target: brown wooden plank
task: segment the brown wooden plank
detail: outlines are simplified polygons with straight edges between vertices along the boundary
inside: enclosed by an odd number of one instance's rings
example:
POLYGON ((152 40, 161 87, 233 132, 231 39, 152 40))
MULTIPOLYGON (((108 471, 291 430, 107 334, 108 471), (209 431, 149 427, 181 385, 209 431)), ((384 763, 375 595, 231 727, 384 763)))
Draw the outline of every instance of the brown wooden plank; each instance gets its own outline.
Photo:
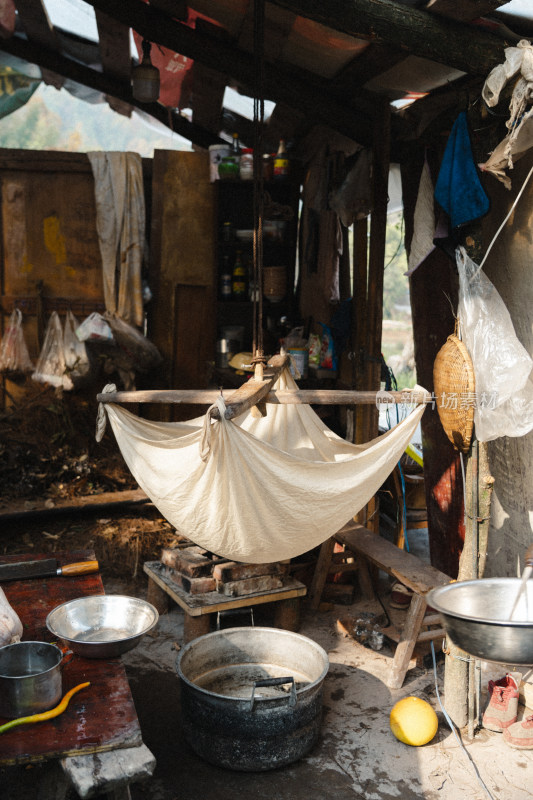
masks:
MULTIPOLYGON (((74 696, 63 714, 52 720, 11 730, 2 735, 0 764, 18 764, 71 755, 78 755, 142 745, 141 732, 124 667, 120 658, 87 659, 75 654, 73 659, 63 667, 63 693, 83 682, 90 681, 91 685, 74 696)), ((45 624, 47 614, 59 604, 83 596, 105 594, 99 573, 82 576, 25 579, 7 584, 3 587, 8 600, 20 617, 24 628, 23 641, 54 641, 45 624)), ((54 554, 61 564, 94 559, 94 551, 75 551, 54 554)), ((49 554, 31 554, 1 557, 1 563, 26 560, 37 560, 49 558, 49 554)), ((0 719, 0 724, 7 720, 0 719)))
POLYGON ((401 550, 384 538, 368 530, 354 522, 350 522, 335 535, 335 539, 343 544, 354 553, 359 553, 385 572, 394 577, 417 594, 425 594, 434 587, 445 585, 450 582, 451 578, 431 565, 425 563, 411 553, 401 550))
POLYGON ((151 501, 141 489, 135 489, 118 492, 107 492, 95 495, 71 498, 67 500, 55 500, 52 507, 45 505, 45 501, 35 501, 22 505, 15 503, 0 503, 0 522, 4 524, 2 532, 9 533, 9 527, 5 528, 5 523, 11 520, 18 520, 35 516, 43 517, 64 514, 73 514, 79 512, 94 512, 101 508, 112 506, 116 508, 133 504, 144 504, 151 501))
POLYGON ((173 582, 164 572, 165 568, 158 562, 145 562, 143 566, 144 572, 156 583, 182 608, 191 616, 195 617, 233 608, 239 608, 278 601, 303 596, 307 593, 306 585, 290 577, 285 578, 283 587, 269 591, 235 598, 223 598, 217 591, 202 595, 189 595, 173 582))
POLYGON ((34 40, 47 47, 53 50, 60 50, 59 41, 55 30, 52 25, 45 7, 42 0, 17 0, 16 6, 18 16, 27 35, 29 40, 34 40))
MULTIPOLYGON (((95 11, 98 33, 100 54, 104 73, 123 85, 125 91, 129 91, 131 79, 130 27, 113 19, 101 11, 95 11)), ((117 112, 127 117, 131 117, 133 106, 110 95, 106 95, 106 99, 110 107, 117 112)))

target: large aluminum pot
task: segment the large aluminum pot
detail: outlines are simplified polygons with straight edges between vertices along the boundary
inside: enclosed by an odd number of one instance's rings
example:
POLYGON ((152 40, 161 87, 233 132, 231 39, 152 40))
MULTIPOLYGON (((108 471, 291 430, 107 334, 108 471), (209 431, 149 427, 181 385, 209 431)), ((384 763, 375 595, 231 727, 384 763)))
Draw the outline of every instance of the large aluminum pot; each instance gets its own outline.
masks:
POLYGON ((15 718, 41 713, 57 705, 62 696, 62 675, 61 671, 64 654, 57 645, 36 641, 26 641, 11 644, 0 648, 0 717, 15 718))
POLYGON ((448 637, 456 646, 477 659, 511 665, 533 665, 533 579, 523 584, 519 578, 484 578, 457 582, 433 589, 427 594, 427 601, 440 615, 448 637), (515 602, 522 588, 517 606, 512 621, 510 617, 515 602))
POLYGON ((327 654, 318 644, 302 635, 279 629, 259 627, 240 627, 213 632, 192 641, 181 650, 176 665, 181 685, 182 721, 185 737, 197 754, 206 760, 221 767, 243 771, 258 771, 276 768, 298 760, 310 750, 318 739, 321 725, 323 684, 329 665, 327 654))

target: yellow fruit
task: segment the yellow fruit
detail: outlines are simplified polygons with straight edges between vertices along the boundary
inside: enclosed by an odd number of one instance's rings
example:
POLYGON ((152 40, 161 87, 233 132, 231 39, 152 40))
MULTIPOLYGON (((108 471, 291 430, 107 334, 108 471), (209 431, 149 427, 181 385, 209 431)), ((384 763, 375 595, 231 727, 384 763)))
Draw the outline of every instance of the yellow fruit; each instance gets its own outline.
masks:
POLYGON ((412 746, 420 746, 426 744, 434 738, 438 728, 438 718, 433 708, 425 701, 412 695, 397 702, 393 707, 390 713, 390 728, 398 740, 412 746))

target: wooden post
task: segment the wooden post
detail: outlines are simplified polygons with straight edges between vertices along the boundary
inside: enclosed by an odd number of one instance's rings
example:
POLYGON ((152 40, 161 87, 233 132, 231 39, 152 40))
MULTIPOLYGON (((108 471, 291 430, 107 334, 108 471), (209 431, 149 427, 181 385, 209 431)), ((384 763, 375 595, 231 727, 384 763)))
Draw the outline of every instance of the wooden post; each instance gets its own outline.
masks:
MULTIPOLYGON (((364 282, 365 309, 362 315, 364 329, 361 335, 357 330, 357 341, 362 347, 362 381, 365 389, 379 390, 381 383, 381 352, 384 268, 386 241, 388 190, 388 182, 390 162, 390 105, 384 100, 375 116, 374 131, 372 205, 368 259, 368 270, 363 256, 365 243, 358 239, 360 261, 356 274, 354 271, 354 292, 360 291, 364 282)), ((357 418, 356 430, 355 435, 357 443, 367 442, 378 435, 378 412, 376 407, 367 406, 357 418)), ((375 496, 357 518, 364 525, 379 533, 379 512, 375 496)), ((357 311, 361 310, 360 302, 357 311)))
MULTIPOLYGON (((448 651, 446 655, 444 678, 444 697, 446 710, 454 723, 460 729, 465 727, 469 720, 469 694, 471 699, 471 695, 473 688, 473 673, 469 669, 470 663, 470 656, 448 640, 448 651)), ((474 505, 475 494, 473 490, 473 481, 478 479, 477 463, 471 458, 472 450, 472 445, 467 458, 465 473, 466 488, 464 501, 465 505, 465 537, 463 549, 459 561, 458 581, 474 579, 473 523, 477 524, 478 509, 474 505)), ((473 734, 470 726, 469 734, 471 739, 473 734)))

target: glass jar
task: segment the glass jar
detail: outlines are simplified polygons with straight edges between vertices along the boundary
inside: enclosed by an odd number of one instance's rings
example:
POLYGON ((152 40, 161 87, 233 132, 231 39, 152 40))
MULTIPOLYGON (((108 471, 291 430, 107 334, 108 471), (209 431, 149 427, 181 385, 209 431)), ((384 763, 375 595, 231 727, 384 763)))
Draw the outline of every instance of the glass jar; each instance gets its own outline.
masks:
POLYGON ((243 180, 253 180, 253 149, 249 148, 246 148, 241 151, 240 164, 240 178, 243 180))
POLYGON ((229 179, 234 179, 239 177, 239 165, 232 155, 231 156, 223 157, 218 167, 219 178, 222 180, 229 179))

